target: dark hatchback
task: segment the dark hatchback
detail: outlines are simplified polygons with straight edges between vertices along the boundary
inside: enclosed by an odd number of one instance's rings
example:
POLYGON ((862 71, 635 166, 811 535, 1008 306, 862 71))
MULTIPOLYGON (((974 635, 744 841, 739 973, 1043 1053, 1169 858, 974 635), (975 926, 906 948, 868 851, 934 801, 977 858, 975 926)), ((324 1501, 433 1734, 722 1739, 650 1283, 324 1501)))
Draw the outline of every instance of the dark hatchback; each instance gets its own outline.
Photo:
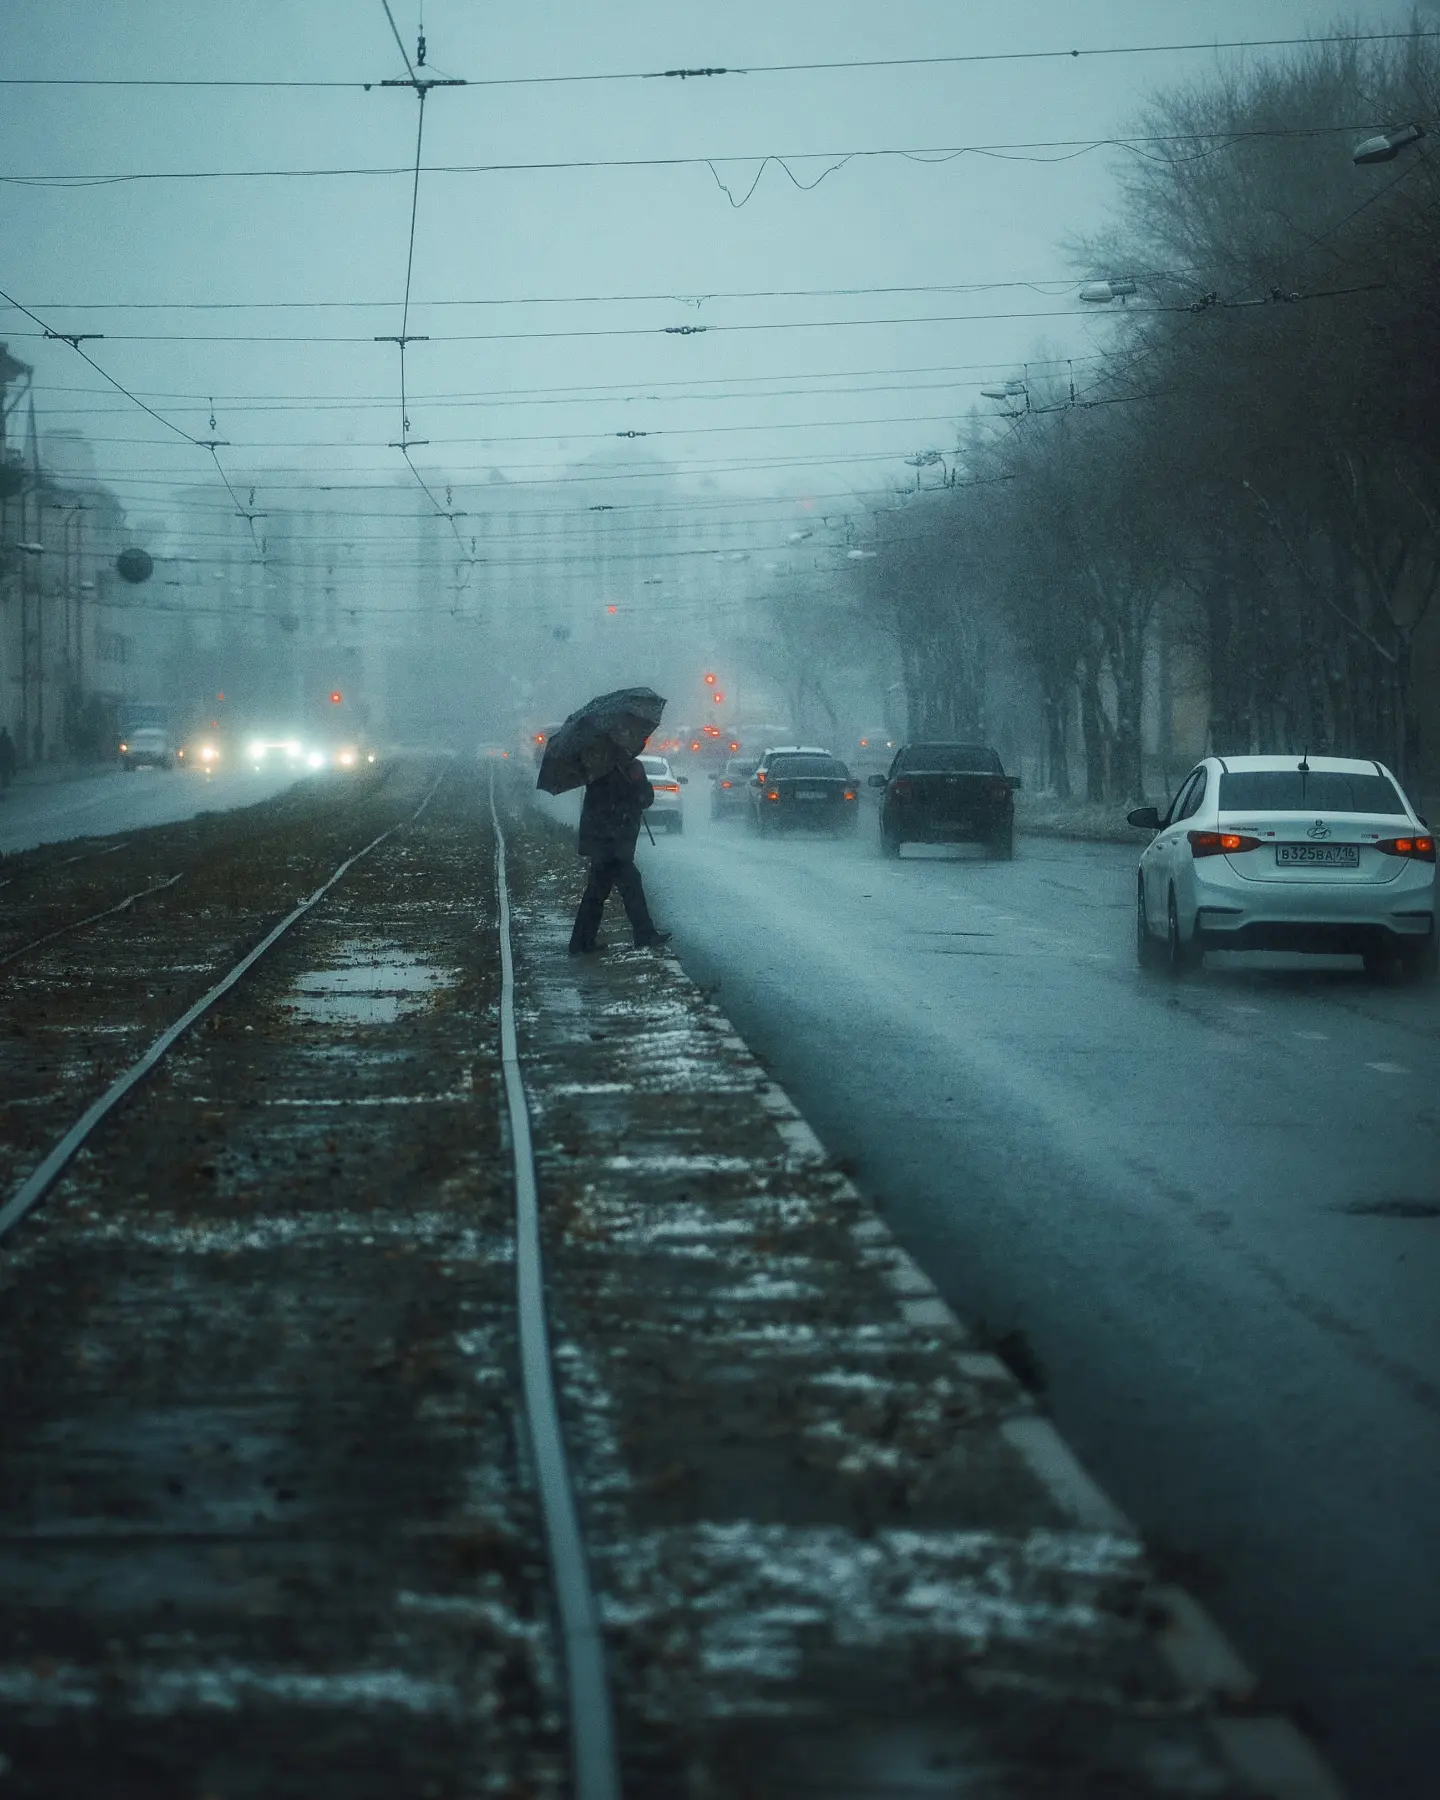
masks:
POLYGON ((759 765, 757 757, 730 757, 718 772, 711 777, 711 817, 717 819, 734 816, 748 810, 752 779, 759 765))
POLYGON ((870 785, 880 790, 880 833, 883 851, 897 856, 903 843, 980 842, 997 858, 1013 856, 1014 826, 1014 791, 1020 784, 1018 778, 1006 775, 996 750, 981 744, 937 742, 905 745, 896 753, 887 774, 870 777, 870 785))
POLYGON ((791 829, 823 830, 835 834, 854 829, 858 819, 858 788, 845 764, 825 750, 799 746, 775 748, 766 752, 749 786, 752 827, 761 833, 791 829))

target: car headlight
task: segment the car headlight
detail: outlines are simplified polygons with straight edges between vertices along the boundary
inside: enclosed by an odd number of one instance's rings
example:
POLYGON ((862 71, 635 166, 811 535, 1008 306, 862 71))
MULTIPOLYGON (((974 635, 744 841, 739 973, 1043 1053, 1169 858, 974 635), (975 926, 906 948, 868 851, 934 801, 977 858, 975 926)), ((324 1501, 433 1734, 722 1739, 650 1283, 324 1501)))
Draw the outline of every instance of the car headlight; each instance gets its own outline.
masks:
POLYGON ((265 757, 268 746, 261 741, 252 741, 248 747, 248 753, 250 760, 258 762, 265 757))
POLYGON ((208 744, 202 746, 200 754, 202 759, 207 762, 212 762, 218 759, 218 752, 215 746, 208 744))
POLYGON ((323 767, 325 762, 324 756, 319 751, 312 751, 306 759, 308 766, 313 769, 319 769, 323 767))

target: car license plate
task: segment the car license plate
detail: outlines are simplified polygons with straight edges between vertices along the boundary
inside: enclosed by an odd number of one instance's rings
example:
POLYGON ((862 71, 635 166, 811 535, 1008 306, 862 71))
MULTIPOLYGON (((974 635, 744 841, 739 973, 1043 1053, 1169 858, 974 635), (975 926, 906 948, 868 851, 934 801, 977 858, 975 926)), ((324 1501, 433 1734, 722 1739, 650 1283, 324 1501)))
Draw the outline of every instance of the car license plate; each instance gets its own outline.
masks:
POLYGON ((803 801, 823 801, 829 798, 828 790, 821 788, 802 788, 795 790, 796 799, 803 801))
POLYGON ((1330 868, 1359 868, 1359 848, 1352 845, 1281 844, 1276 846, 1276 861, 1278 866, 1306 866, 1330 868))

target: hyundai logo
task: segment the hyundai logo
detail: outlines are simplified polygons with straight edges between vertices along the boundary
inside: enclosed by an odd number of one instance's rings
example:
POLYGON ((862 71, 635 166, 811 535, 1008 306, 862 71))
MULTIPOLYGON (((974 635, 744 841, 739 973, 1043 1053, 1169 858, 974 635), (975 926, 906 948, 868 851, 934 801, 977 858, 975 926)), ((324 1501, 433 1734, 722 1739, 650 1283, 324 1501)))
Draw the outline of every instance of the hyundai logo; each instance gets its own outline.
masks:
POLYGON ((1331 834, 1330 829, 1323 820, 1316 820, 1315 824, 1308 830, 1307 835, 1311 840, 1318 840, 1328 838, 1331 834))

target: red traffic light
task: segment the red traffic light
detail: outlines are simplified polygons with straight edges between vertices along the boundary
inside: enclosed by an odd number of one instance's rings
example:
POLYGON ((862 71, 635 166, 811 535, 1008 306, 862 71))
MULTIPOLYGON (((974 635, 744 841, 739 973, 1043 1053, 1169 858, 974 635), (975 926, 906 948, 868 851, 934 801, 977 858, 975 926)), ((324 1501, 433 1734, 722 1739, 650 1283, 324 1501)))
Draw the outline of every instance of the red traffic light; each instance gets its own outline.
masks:
POLYGON ((704 676, 704 681, 707 686, 715 687, 717 680, 717 676, 711 672, 707 672, 704 676))
POLYGON ((712 695, 712 700, 715 704, 719 704, 723 703, 725 697, 723 692, 717 689, 712 695))
POLYGON ((342 694, 340 690, 332 690, 329 695, 330 702, 337 705, 341 703, 343 698, 342 694))

